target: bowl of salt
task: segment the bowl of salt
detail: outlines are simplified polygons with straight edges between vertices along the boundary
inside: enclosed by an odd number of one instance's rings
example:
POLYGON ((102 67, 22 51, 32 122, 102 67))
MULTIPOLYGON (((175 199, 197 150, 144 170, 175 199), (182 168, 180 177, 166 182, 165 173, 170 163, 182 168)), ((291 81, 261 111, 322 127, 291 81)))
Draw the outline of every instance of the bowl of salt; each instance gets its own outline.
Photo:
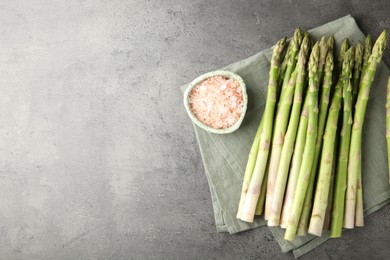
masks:
POLYGON ((234 132, 240 127, 246 112, 248 100, 245 83, 240 76, 232 72, 219 70, 207 73, 197 78, 190 83, 184 93, 184 104, 188 114, 192 121, 199 127, 209 132, 217 134, 225 134, 234 132))

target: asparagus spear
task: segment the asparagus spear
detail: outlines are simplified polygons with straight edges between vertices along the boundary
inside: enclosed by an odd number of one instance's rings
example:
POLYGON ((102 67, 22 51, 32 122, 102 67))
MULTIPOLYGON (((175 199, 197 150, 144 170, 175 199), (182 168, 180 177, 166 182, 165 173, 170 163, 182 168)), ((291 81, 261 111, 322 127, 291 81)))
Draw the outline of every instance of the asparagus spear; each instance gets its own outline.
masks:
POLYGON ((334 195, 333 206, 331 220, 331 232, 330 236, 334 238, 341 236, 342 229, 342 225, 344 210, 345 189, 346 189, 348 159, 350 144, 352 119, 351 116, 351 109, 352 104, 350 104, 349 95, 344 95, 344 108, 343 123, 342 130, 340 135, 341 139, 340 146, 340 152, 338 160, 337 165, 334 195))
MULTIPOLYGON (((328 203, 326 211, 325 219, 324 224, 324 230, 326 229, 330 229, 330 222, 332 205, 333 199, 334 179, 335 174, 336 170, 336 166, 335 162, 332 166, 331 183, 330 188, 330 192, 328 198, 328 203)), ((338 149, 339 137, 340 136, 336 135, 335 143, 334 156, 334 161, 337 161, 338 155, 338 149)), ((329 39, 328 41, 328 46, 329 44, 329 39)), ((333 48, 333 43, 332 46, 333 48)), ((329 49, 328 52, 330 51, 329 49)))
MULTIPOLYGON (((305 235, 307 233, 308 223, 311 211, 312 205, 312 201, 315 178, 317 171, 318 166, 318 162, 320 155, 326 118, 328 110, 330 91, 331 86, 332 82, 333 62, 333 54, 331 50, 329 57, 327 56, 328 50, 328 46, 323 37, 320 43, 320 49, 319 70, 324 70, 320 66, 324 66, 325 61, 326 63, 325 71, 326 71, 320 101, 319 122, 318 131, 313 166, 308 188, 305 196, 305 200, 303 209, 301 215, 297 234, 301 236, 305 235)), ((332 50, 333 50, 332 40, 329 45, 330 45, 332 50)))
POLYGON ((263 130, 261 134, 258 153, 254 169, 242 209, 240 216, 240 219, 247 222, 253 222, 256 208, 261 189, 267 163, 272 132, 275 106, 276 102, 277 78, 280 65, 280 54, 284 47, 287 38, 283 38, 278 41, 273 51, 273 55, 271 61, 270 74, 269 78, 267 98, 265 110, 263 116, 264 117, 263 130))
MULTIPOLYGON (((355 67, 353 79, 353 89, 354 93, 353 98, 353 105, 356 101, 358 90, 360 79, 360 73, 363 61, 363 54, 364 50, 363 46, 361 42, 359 42, 356 47, 355 58, 355 67)), ((355 213, 356 211, 355 218, 355 226, 360 227, 364 226, 363 205, 363 199, 361 179, 361 172, 362 174, 361 165, 361 158, 359 161, 359 167, 358 178, 356 204, 355 213)), ((370 52, 370 48, 371 46, 370 39, 372 38, 366 37, 369 39, 367 45, 367 49, 368 48, 367 52, 370 52)))
POLYGON ((358 42, 358 43, 355 48, 355 59, 353 75, 352 87, 353 91, 353 95, 352 104, 356 104, 355 103, 357 97, 358 91, 359 86, 360 74, 362 68, 363 56, 363 46, 361 42, 358 42))
MULTIPOLYGON (((325 221, 324 225, 324 229, 330 229, 330 218, 332 205, 333 197, 334 177, 336 170, 336 165, 333 165, 332 168, 331 184, 330 188, 330 192, 328 200, 328 205, 326 209, 325 221)), ((328 52, 329 52, 333 53, 334 43, 334 39, 332 35, 328 40, 328 44, 329 48, 328 52)), ((337 147, 338 141, 338 135, 336 138, 335 144, 337 147)), ((334 154, 334 158, 337 158, 338 154, 336 151, 334 154)), ((332 74, 335 75, 335 73, 332 74)))
POLYGON ((369 58, 371 54, 372 50, 372 42, 370 34, 369 36, 368 34, 365 40, 363 57, 361 73, 360 81, 359 85, 359 87, 363 80, 363 75, 364 75, 369 62, 369 58))
POLYGON ((314 46, 310 56, 309 65, 309 101, 308 105, 309 109, 309 117, 306 141, 302 163, 298 178, 297 187, 291 209, 290 215, 285 234, 285 239, 291 241, 295 238, 298 224, 307 188, 311 173, 312 166, 314 158, 314 152, 317 134, 318 122, 318 70, 319 48, 318 42, 314 46))
POLYGON ((302 102, 302 94, 304 86, 305 71, 305 67, 309 49, 309 35, 305 34, 300 50, 296 69, 293 73, 297 72, 297 78, 294 96, 294 100, 287 132, 285 138, 280 158, 280 161, 276 177, 275 188, 272 201, 270 214, 268 220, 268 226, 275 226, 279 225, 282 206, 286 183, 291 159, 292 155, 294 142, 296 137, 302 102))
POLYGON ((287 61, 287 65, 283 80, 283 83, 277 110, 276 115, 277 116, 275 128, 273 134, 273 140, 272 142, 273 146, 271 150, 270 162, 268 174, 267 189, 266 197, 265 212, 264 216, 266 220, 268 220, 272 198, 274 185, 276 178, 277 168, 279 163, 280 155, 283 143, 284 137, 288 122, 288 118, 291 106, 291 101, 287 106, 280 115, 279 110, 281 104, 284 103, 287 88, 293 71, 295 67, 296 61, 296 57, 299 50, 302 39, 302 31, 299 27, 294 31, 294 36, 291 42, 290 47, 289 56, 287 61))
MULTIPOLYGON (((363 204, 363 198, 361 180, 361 154, 360 157, 358 168, 359 166, 358 178, 357 191, 356 198, 355 219, 355 226, 360 227, 364 226, 363 204)), ((364 52, 364 57, 362 58, 362 62, 363 62, 361 75, 365 75, 364 74, 368 65, 369 60, 369 56, 371 55, 372 46, 371 45, 371 38, 369 34, 366 38, 364 52)), ((360 81, 362 81, 363 77, 362 78, 361 76, 360 81)))
POLYGON ((389 180, 389 185, 390 183, 390 77, 388 78, 387 87, 387 93, 386 112, 386 136, 388 152, 388 162, 389 180))
POLYGON ((263 117, 261 120, 257 131, 249 154, 245 172, 243 182, 240 201, 236 218, 240 218, 242 211, 243 206, 248 189, 252 175, 255 165, 258 152, 259 148, 260 139, 263 127, 264 119, 263 121, 263 117))
MULTIPOLYGON (((333 157, 337 126, 337 120, 334 122, 328 122, 327 127, 327 132, 324 138, 324 146, 322 151, 320 168, 311 218, 309 229, 309 233, 314 235, 321 236, 323 228, 326 210, 328 203, 328 199, 331 175, 332 171, 333 157), (328 125, 329 127, 329 133, 328 130, 328 125)), ((340 152, 339 158, 343 162, 347 160, 352 120, 351 114, 352 102, 352 86, 350 80, 352 73, 354 58, 354 49, 352 46, 346 53, 343 63, 341 81, 343 92, 343 107, 344 111, 343 118, 343 123, 341 135, 340 152)), ((346 171, 346 166, 344 170, 346 171)))
POLYGON ((363 78, 360 84, 358 96, 355 111, 353 125, 349 158, 347 186, 345 206, 344 227, 353 229, 354 225, 356 202, 356 189, 358 180, 359 164, 358 162, 361 157, 361 142, 364 118, 370 90, 377 66, 381 60, 386 44, 387 32, 383 31, 376 41, 369 59, 368 65, 363 76, 363 78))
MULTIPOLYGON (((332 169, 330 192, 328 199, 328 205, 326 209, 326 212, 324 225, 324 229, 330 229, 330 218, 332 205, 333 197, 333 196, 334 176, 336 171, 336 166, 337 165, 333 164, 332 169)), ((331 43, 332 49, 331 51, 330 46, 328 52, 332 51, 333 54, 334 40, 332 37, 332 41, 333 42, 329 43, 331 39, 328 40, 328 47, 331 43)), ((338 156, 338 152, 337 154, 336 150, 333 156, 334 159, 332 160, 337 160, 338 156)), ((335 147, 338 146, 338 136, 336 135, 335 147)))

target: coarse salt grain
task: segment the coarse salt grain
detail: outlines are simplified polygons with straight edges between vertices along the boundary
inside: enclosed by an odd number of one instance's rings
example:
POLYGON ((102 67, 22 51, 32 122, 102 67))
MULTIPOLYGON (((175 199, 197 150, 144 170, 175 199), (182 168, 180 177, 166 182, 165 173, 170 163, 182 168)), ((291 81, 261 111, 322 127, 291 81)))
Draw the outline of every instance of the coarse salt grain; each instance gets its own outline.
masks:
POLYGON ((243 110, 243 98, 241 86, 240 86, 238 81, 222 76, 213 76, 201 82, 191 90, 189 98, 190 107, 194 115, 204 124, 216 129, 222 129, 227 128, 235 124, 238 120, 243 110))

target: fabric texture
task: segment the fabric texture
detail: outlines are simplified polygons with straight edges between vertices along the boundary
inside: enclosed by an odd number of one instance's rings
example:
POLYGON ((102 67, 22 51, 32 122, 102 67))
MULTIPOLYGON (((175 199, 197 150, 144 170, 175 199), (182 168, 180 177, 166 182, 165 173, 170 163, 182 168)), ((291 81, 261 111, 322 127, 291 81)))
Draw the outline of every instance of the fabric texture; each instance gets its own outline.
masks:
MULTIPOLYGON (((246 59, 227 66, 221 69, 236 73, 242 77, 246 84, 248 95, 248 109, 241 127, 234 133, 222 135, 209 133, 194 125, 194 129, 196 134, 211 194, 217 232, 227 232, 231 234, 266 225, 263 217, 258 217, 252 224, 236 219, 237 208, 241 193, 242 182, 248 155, 251 145, 265 106, 272 48, 260 52, 246 59)), ((389 69, 382 61, 378 67, 370 94, 370 99, 368 104, 365 118, 362 149, 362 173, 364 204, 364 214, 368 215, 376 211, 390 202, 390 185, 388 185, 387 162, 387 150, 385 138, 385 118, 386 86, 389 69)), ((308 31, 313 40, 320 40, 320 37, 333 35, 336 43, 335 53, 338 53, 342 40, 348 37, 353 47, 359 41, 364 42, 364 36, 352 16, 349 15, 308 31)), ((283 240, 284 230, 279 227, 269 227, 284 252, 293 251, 294 257, 299 257, 315 248, 328 239, 328 232, 324 232, 323 237, 317 237, 310 235, 303 237, 298 237, 292 242, 283 240)), ((183 93, 188 84, 181 86, 183 93)))

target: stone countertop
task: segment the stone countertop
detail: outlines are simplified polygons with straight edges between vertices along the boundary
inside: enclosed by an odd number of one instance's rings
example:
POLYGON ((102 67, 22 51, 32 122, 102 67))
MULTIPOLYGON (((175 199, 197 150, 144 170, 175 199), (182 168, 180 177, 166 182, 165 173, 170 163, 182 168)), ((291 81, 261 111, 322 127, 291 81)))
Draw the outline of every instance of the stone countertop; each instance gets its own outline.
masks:
MULTIPOLYGON (((367 1, 210 1, 160 1, 123 0, 101 1, 82 0, 64 1, 25 1, 5 0, 0 3, 0 129, 2 135, 0 149, 0 259, 252 259, 291 259, 293 254, 283 254, 267 227, 233 235, 216 233, 209 190, 192 126, 183 106, 179 86, 204 73, 245 58, 271 46, 283 35, 291 36, 296 26, 309 29, 349 14, 354 16, 362 30, 376 38, 383 28, 390 28, 389 0, 367 1)), ((386 207, 365 219, 366 227, 343 233, 343 238, 329 241, 301 259, 369 258, 384 259, 390 254, 390 206, 386 207)), ((390 65, 390 52, 386 50, 384 61, 390 65)))

